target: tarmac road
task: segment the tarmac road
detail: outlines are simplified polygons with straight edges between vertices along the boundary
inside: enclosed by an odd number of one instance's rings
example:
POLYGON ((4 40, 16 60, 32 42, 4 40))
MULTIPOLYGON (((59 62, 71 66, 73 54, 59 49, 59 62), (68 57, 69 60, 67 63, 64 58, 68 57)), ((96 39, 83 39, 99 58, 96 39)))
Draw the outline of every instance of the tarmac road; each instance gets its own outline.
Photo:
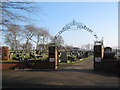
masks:
POLYGON ((93 69, 93 58, 86 60, 72 64, 66 65, 60 65, 58 70, 25 70, 19 70, 3 71, 2 80, 2 88, 118 88, 119 86, 119 76, 114 74, 99 72, 95 72, 93 69))

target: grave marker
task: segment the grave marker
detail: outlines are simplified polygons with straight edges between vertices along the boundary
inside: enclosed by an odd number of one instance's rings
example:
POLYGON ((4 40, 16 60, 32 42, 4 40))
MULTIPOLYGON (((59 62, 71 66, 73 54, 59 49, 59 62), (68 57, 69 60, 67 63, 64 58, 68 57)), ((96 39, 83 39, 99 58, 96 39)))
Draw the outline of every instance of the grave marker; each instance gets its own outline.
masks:
POLYGON ((68 58, 67 56, 67 52, 66 51, 62 51, 64 52, 61 52, 61 57, 60 58, 61 62, 67 62, 68 58))

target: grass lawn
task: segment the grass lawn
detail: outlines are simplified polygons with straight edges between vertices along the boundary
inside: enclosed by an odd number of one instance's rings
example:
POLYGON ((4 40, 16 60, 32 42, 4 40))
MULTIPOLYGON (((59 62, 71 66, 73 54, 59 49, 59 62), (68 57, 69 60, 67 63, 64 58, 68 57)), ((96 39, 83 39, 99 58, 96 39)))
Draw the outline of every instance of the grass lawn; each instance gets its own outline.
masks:
MULTIPOLYGON (((61 62, 58 64, 67 64, 76 63, 81 61, 86 60, 93 57, 94 56, 89 56, 91 57, 81 59, 76 61, 72 61, 72 63, 69 59, 67 62, 68 63, 61 62)), ((0 60, 1 64, 3 62, 23 62, 18 60, 13 60, 9 59, 11 60, 0 60)), ((45 59, 49 56, 46 55, 43 55, 43 57, 38 57, 40 58, 35 60, 38 60, 45 59)), ((34 60, 36 59, 32 59, 30 60, 34 60)))
POLYGON ((20 62, 22 61, 14 60, 0 60, 1 63, 4 62, 2 63, 7 62, 20 62))
POLYGON ((69 59, 67 63, 60 62, 59 64, 67 64, 76 63, 81 61, 86 60, 90 58, 93 58, 93 56, 89 56, 89 57, 81 59, 76 61, 72 61, 72 63, 69 59))

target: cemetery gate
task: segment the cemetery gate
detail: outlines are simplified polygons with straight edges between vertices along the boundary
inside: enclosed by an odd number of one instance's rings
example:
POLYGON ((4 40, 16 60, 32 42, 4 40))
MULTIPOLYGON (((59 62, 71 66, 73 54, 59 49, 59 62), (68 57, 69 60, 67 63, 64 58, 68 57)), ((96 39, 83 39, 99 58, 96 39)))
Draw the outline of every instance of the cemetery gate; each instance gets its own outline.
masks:
MULTIPOLYGON (((94 69, 97 70, 95 69, 100 69, 100 67, 102 67, 101 63, 100 63, 103 57, 103 50, 104 52, 103 47, 103 40, 97 40, 99 39, 97 35, 92 31, 94 30, 92 30, 82 23, 81 22, 77 22, 74 20, 70 23, 69 23, 62 28, 62 30, 57 33, 54 37, 54 46, 55 44, 54 48, 56 48, 57 49, 56 47, 58 47, 56 43, 57 43, 57 39, 59 35, 60 35, 64 32, 70 30, 79 30, 83 29, 87 31, 92 34, 95 38, 96 39, 94 45, 95 43, 94 48, 94 69)), ((51 49, 54 47, 51 47, 49 48, 49 55, 50 53, 49 58, 50 61, 54 61, 54 63, 53 67, 54 66, 58 66, 59 65, 55 63, 57 62, 58 64, 58 56, 55 55, 58 54, 58 49, 57 51, 56 53, 54 49, 53 50, 52 52, 50 49, 51 48, 51 49), (53 60, 57 60, 55 61, 53 60)))
MULTIPOLYGON (((57 37, 65 31, 72 30, 79 30, 83 29, 89 32, 94 36, 96 40, 95 39, 94 54, 94 68, 96 69, 100 69, 100 67, 102 67, 101 63, 100 63, 103 57, 103 42, 102 41, 98 41, 98 37, 92 30, 82 23, 81 22, 77 22, 74 20, 70 23, 69 23, 62 28, 62 30, 57 33, 54 38, 54 44, 49 46, 49 57, 47 63, 47 67, 45 68, 50 69, 58 69, 59 64, 58 61, 58 47, 60 46, 56 46, 57 38, 57 37)), ((6 51, 4 53, 8 58, 8 52, 6 52, 8 49, 7 48, 3 51, 6 51)), ((37 66, 37 62, 33 62, 34 64, 32 65, 36 64, 37 66)), ((43 62, 41 63, 45 63, 47 62, 43 62)))

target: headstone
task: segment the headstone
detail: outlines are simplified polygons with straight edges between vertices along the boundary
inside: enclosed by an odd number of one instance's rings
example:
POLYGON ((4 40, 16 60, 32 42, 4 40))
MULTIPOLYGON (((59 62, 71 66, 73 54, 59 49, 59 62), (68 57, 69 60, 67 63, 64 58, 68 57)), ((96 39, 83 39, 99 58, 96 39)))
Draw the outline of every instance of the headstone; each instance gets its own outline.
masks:
POLYGON ((62 62, 67 62, 68 58, 67 56, 67 52, 65 51, 61 53, 61 59, 60 57, 61 61, 62 62))

